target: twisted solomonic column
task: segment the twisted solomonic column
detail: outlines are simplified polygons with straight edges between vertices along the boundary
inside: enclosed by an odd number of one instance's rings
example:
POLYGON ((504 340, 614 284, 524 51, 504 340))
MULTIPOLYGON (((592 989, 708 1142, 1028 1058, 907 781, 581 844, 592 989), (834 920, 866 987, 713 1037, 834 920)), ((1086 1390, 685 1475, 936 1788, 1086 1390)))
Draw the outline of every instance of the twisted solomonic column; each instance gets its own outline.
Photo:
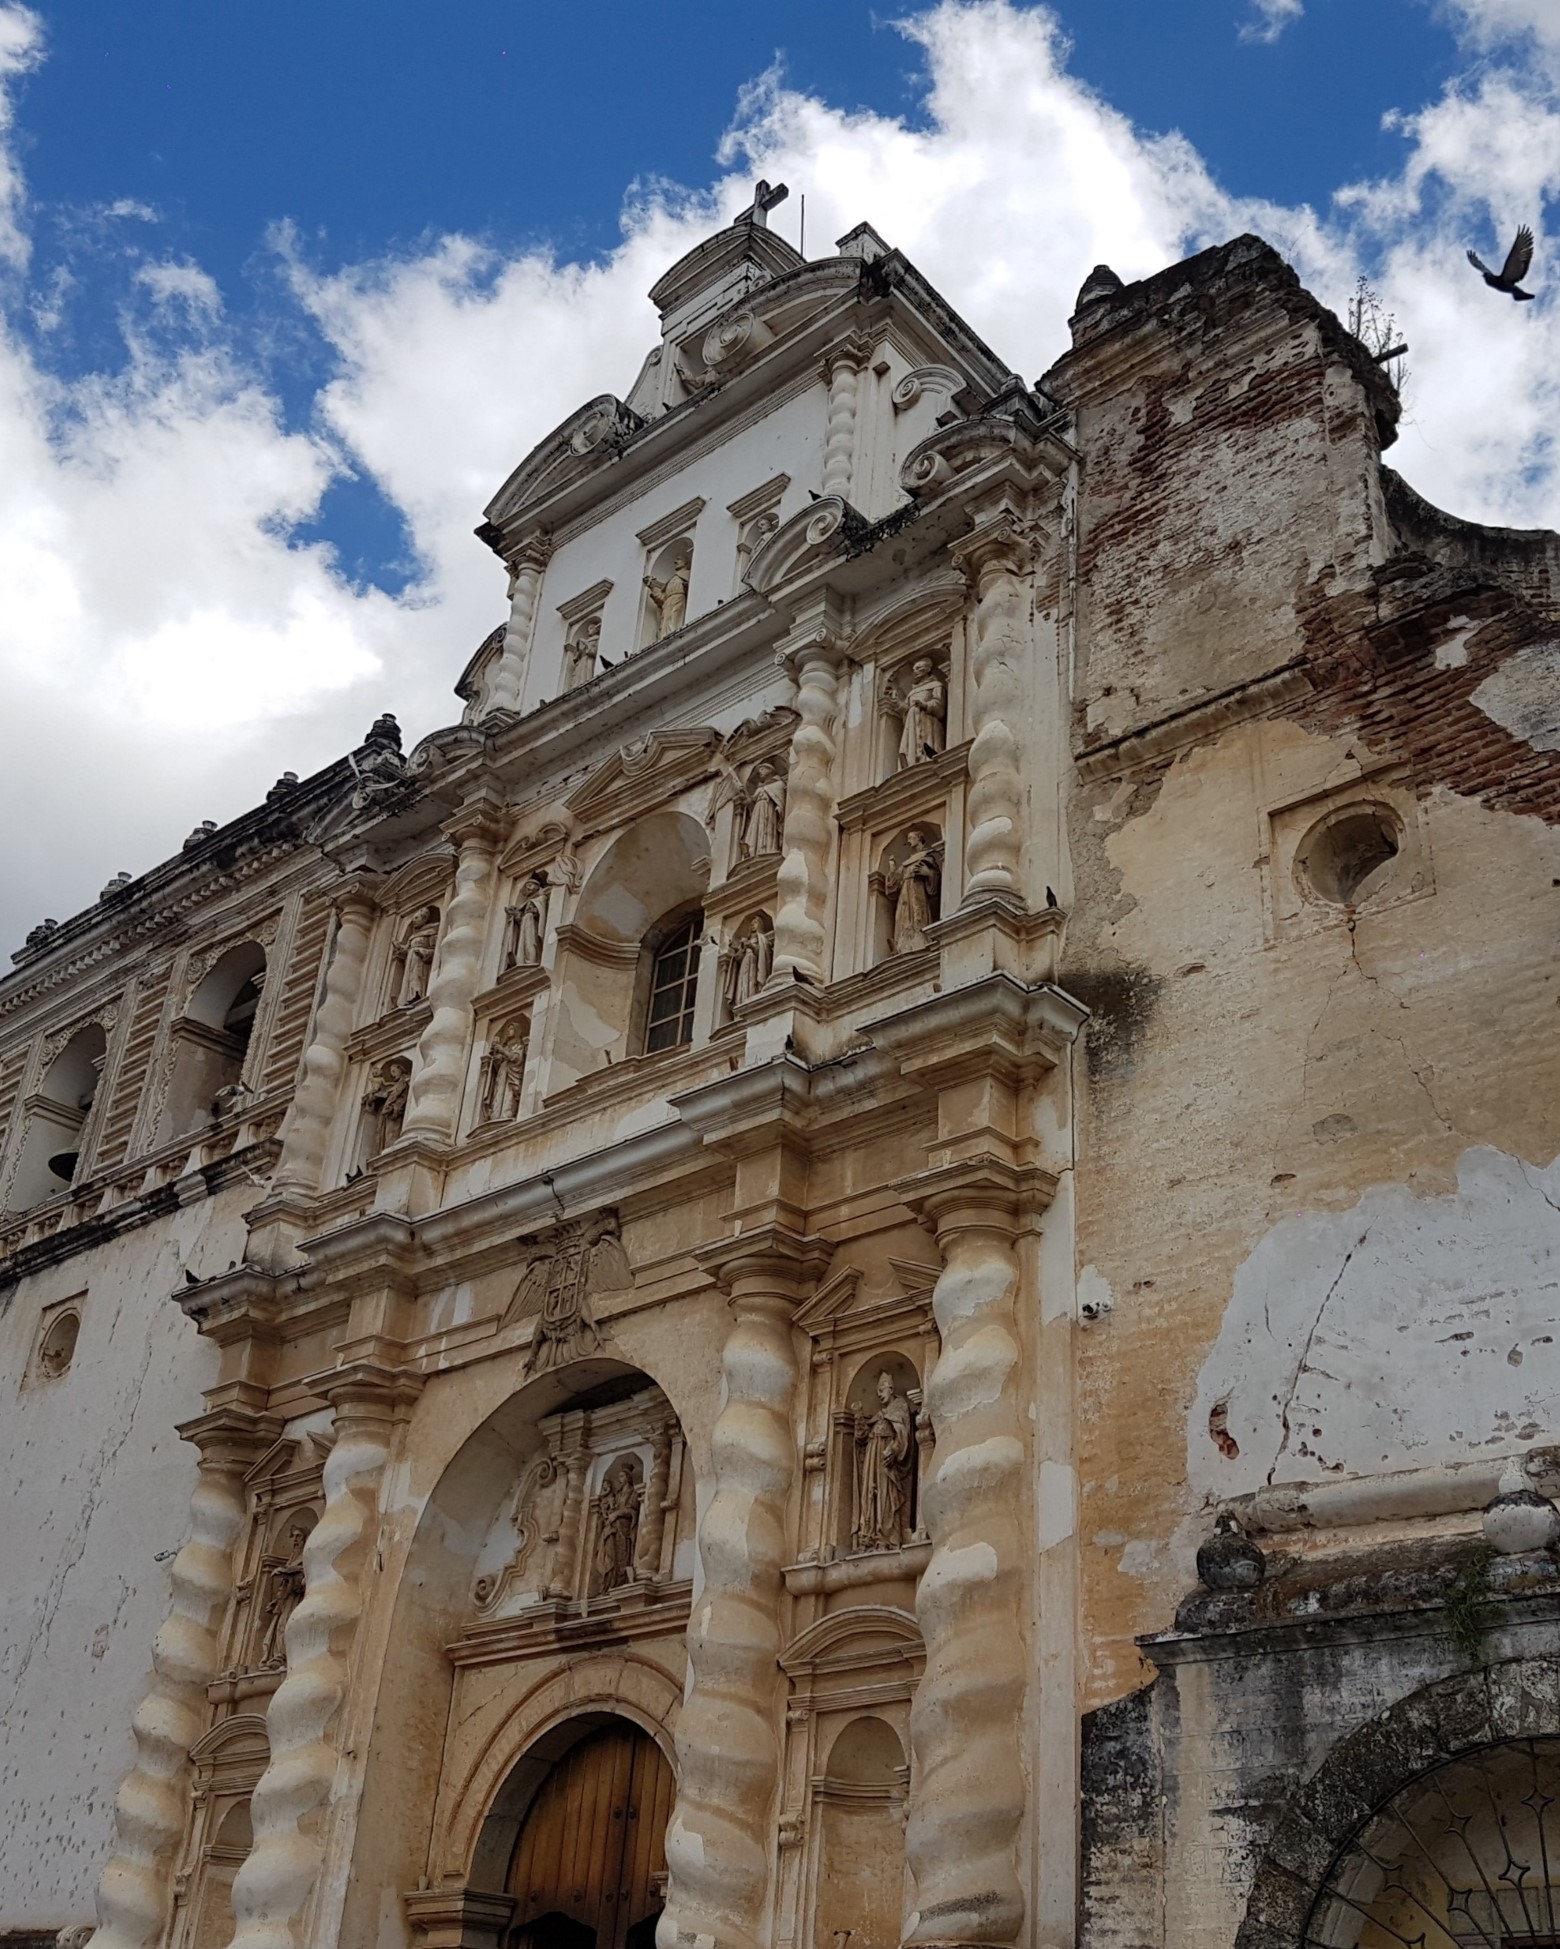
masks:
POLYGON ((313 1385, 332 1402, 337 1437, 323 1468, 324 1509, 304 1548, 305 1593, 285 1630, 287 1671, 267 1710, 270 1757, 251 1798, 254 1845, 233 1883, 232 1902, 236 1925, 229 1949, 299 1949, 298 1925, 313 1890, 323 1856, 323 1827, 338 1760, 334 1740, 347 1690, 348 1662, 378 1528, 378 1493, 398 1414, 416 1386, 409 1377, 365 1363, 330 1374, 313 1385))
POLYGON ((1024 702, 1021 672, 1029 645, 1029 595, 1025 550, 1015 529, 1006 525, 992 535, 975 537, 962 548, 976 595, 970 663, 973 739, 969 754, 968 836, 965 848, 965 904, 996 894, 1021 898, 1022 754, 1018 733, 1024 702))
POLYGON ((820 629, 803 642, 780 653, 797 684, 796 708, 799 719, 792 738, 777 890, 772 979, 798 975, 819 983, 827 978, 828 917, 835 841, 835 731, 842 652, 832 635, 820 629))
POLYGON ((170 1567, 172 1606, 153 1643, 153 1682, 131 1718, 137 1757, 115 1796, 115 1850, 101 1872, 97 1889, 98 1926, 92 1940, 104 1949, 146 1949, 161 1941, 168 1920, 173 1864, 191 1806, 190 1750, 207 1727, 207 1687, 217 1675, 220 1662, 219 1632, 232 1587, 232 1551, 245 1517, 244 1475, 278 1427, 229 1410, 218 1410, 180 1427, 179 1433, 199 1448, 198 1475, 189 1506, 189 1534, 170 1567))
POLYGON ((350 887, 337 898, 334 941, 310 1041, 301 1065, 298 1083, 281 1135, 281 1152, 274 1180, 274 1188, 312 1194, 320 1190, 328 1142, 347 1065, 346 1045, 355 1024, 376 905, 371 895, 360 886, 350 887))
POLYGON ((1026 1681, 1021 1513, 1025 1505, 1026 1451, 1018 1388, 1020 1355, 1015 1308, 1019 1276, 1015 1247, 1019 1174, 1000 1166, 954 1165, 913 1180, 908 1200, 935 1223, 943 1264, 931 1301, 942 1343, 925 1395, 935 1435, 935 1466, 920 1501, 933 1552, 917 1591, 916 1612, 926 1645, 926 1665, 911 1706, 910 1732, 916 1772, 906 1831, 907 1859, 915 1882, 917 1910, 906 1942, 927 1949, 1013 1944, 1024 1929, 1024 1901, 1014 1856, 1026 1802, 1019 1741, 1026 1681))
POLYGON ((467 1070, 473 1022, 472 1002, 482 984, 482 963, 494 885, 494 858, 502 829, 491 807, 478 803, 446 826, 459 842, 453 894, 448 907, 427 997, 433 1014, 417 1045, 402 1133, 446 1141, 454 1136, 467 1070))
POLYGON ((521 552, 513 566, 510 615, 505 631, 501 652, 493 674, 482 714, 500 710, 514 711, 519 708, 528 664, 533 623, 548 551, 543 542, 532 542, 521 552))
POLYGON ((849 498, 853 472, 861 371, 869 348, 855 339, 825 356, 824 371, 829 386, 821 490, 822 497, 849 498))
POLYGON ((688 1631, 691 1686, 677 1726, 678 1796, 666 1839, 669 1880, 666 1909, 656 1931, 660 1949, 757 1949, 766 1941, 770 1858, 774 1842, 784 1678, 778 1659, 782 1646, 783 1563, 787 1560, 786 1505, 796 1463, 795 1396, 798 1372, 792 1316, 812 1264, 807 1242, 775 1226, 700 1253, 728 1293, 734 1317, 722 1354, 723 1404, 712 1433, 713 1492, 698 1530, 703 1586, 688 1631))

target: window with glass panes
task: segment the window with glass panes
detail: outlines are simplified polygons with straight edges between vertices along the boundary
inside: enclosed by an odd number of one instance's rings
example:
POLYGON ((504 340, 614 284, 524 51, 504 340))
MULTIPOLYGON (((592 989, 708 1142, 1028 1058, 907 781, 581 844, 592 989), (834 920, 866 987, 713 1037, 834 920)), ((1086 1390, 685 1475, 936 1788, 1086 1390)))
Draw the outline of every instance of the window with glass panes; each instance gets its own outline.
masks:
POLYGON ((703 915, 696 911, 675 927, 656 950, 652 965, 644 1050, 649 1054, 685 1045, 691 1042, 698 968, 698 941, 703 915))

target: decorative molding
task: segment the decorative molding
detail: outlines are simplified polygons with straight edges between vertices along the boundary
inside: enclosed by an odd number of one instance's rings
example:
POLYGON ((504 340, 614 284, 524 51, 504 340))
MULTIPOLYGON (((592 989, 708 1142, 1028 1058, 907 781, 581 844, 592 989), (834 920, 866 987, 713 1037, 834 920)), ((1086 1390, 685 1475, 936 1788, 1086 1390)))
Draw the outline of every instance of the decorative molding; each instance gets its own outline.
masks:
POLYGON ((934 809, 945 809, 951 792, 965 782, 972 741, 967 740, 926 762, 898 770, 886 779, 839 802, 835 815, 843 831, 895 832, 913 818, 929 819, 934 809))
POLYGON ((567 626, 600 611, 615 585, 610 579, 603 579, 557 605, 557 612, 567 626))
POLYGON ((675 794, 709 775, 715 767, 715 752, 720 740, 719 732, 708 727, 654 731, 636 743, 623 748, 593 770, 564 800, 565 809, 590 833, 624 823, 638 814, 658 808, 675 794))
POLYGON ((1080 778, 1093 782, 1166 760, 1238 723, 1288 709, 1313 690, 1311 675, 1300 658, 1277 670, 1200 699, 1172 713, 1075 753, 1074 761, 1080 778))
POLYGON ((647 552, 652 552, 670 542, 686 535, 693 528, 706 504, 705 497, 694 497, 637 532, 637 539, 647 552))

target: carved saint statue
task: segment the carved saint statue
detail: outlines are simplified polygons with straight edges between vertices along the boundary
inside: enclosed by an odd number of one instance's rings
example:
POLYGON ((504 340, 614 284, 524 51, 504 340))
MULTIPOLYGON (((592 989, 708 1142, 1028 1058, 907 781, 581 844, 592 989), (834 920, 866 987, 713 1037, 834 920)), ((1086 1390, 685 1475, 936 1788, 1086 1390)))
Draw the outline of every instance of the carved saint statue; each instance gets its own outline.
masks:
POLYGON ((439 932, 439 909, 429 904, 412 914, 398 947, 399 978, 395 1001, 397 1007, 406 1006, 426 998, 439 932))
POLYGON ((364 1155, 366 1159, 376 1156, 399 1138, 408 1103, 411 1062, 406 1056, 393 1056, 378 1063, 372 1072, 369 1087, 361 1100, 366 1122, 364 1155))
POLYGON ((894 899, 891 950, 896 953, 919 951, 927 946, 925 930, 937 917, 940 902, 942 842, 929 841, 921 829, 910 829, 906 836, 907 852, 898 866, 889 868, 884 881, 894 899))
POLYGON ((652 641, 659 641, 683 627, 686 617, 689 585, 691 577, 691 550, 678 557, 662 581, 648 575, 643 578, 655 615, 655 627, 652 641))
POLYGON ((603 1595, 634 1580, 642 1494, 641 1473, 637 1458, 624 1455, 609 1468, 602 1482, 597 1501, 597 1527, 590 1585, 592 1595, 603 1595))
POLYGON ((276 1668, 285 1664, 285 1628, 305 1592, 303 1550, 312 1526, 301 1515, 294 1519, 287 1531, 288 1556, 266 1558, 266 1591, 263 1612, 263 1630, 256 1663, 261 1668, 276 1668))
POLYGON ((504 1023, 482 1058, 479 1120, 483 1122, 512 1119, 518 1112, 529 1038, 529 1017, 518 1017, 504 1023))
POLYGON ((740 858, 757 858, 780 852, 786 797, 786 782, 781 766, 775 760, 768 760, 756 767, 750 780, 743 807, 739 849, 740 858))
POLYGON ((734 1015, 738 1007, 760 991, 769 979, 773 963, 773 930, 766 916, 761 916, 758 924, 733 938, 728 947, 722 976, 724 997, 729 1012, 734 1015))
POLYGON ((507 1325, 534 1315, 538 1324, 524 1365, 527 1376, 545 1371, 598 1349, 602 1340, 591 1313, 590 1300, 595 1293, 631 1288, 632 1276, 620 1239, 617 1214, 607 1211, 589 1219, 569 1221, 521 1244, 528 1261, 502 1323, 507 1325))
POLYGON ((898 748, 899 768, 908 768, 941 755, 945 748, 947 703, 946 686, 933 659, 922 657, 913 664, 910 683, 903 696, 903 717, 898 748))
POLYGON ((568 692, 590 681, 597 672, 602 620, 598 614, 579 619, 570 629, 566 643, 563 679, 563 691, 568 692))
POLYGON ((855 1435, 857 1450, 855 1517, 851 1542, 856 1550, 898 1549, 909 1537, 914 1445, 913 1413, 908 1399, 896 1391, 892 1376, 885 1369, 876 1380, 876 1409, 857 1412, 855 1435))
POLYGON ((547 883, 540 875, 532 873, 517 889, 515 901, 505 907, 506 922, 501 966, 505 972, 516 967, 537 965, 541 960, 547 883))

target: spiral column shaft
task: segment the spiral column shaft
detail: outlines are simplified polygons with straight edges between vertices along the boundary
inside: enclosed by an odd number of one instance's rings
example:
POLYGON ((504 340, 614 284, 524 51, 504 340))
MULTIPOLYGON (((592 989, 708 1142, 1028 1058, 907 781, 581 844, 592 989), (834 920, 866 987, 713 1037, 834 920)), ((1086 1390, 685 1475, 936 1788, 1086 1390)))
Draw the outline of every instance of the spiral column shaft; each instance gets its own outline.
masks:
POLYGON ((173 1863, 190 1810, 190 1750, 206 1729, 207 1688, 220 1666, 219 1633, 232 1586, 232 1551, 245 1517, 244 1472, 263 1446, 252 1419, 220 1411, 183 1426, 179 1432, 199 1447, 198 1477, 189 1504, 189 1534, 170 1565, 171 1609, 152 1646, 153 1682, 131 1719, 137 1755, 115 1798, 115 1850, 102 1870, 97 1887, 98 1925, 92 1939, 104 1949, 145 1949, 161 1940, 168 1921, 173 1863))
POLYGON ((973 738, 969 754, 968 837, 965 849, 965 902, 993 895, 1021 895, 1022 750, 1018 734, 1023 708, 1021 669, 1025 653, 1028 600, 1020 551, 1014 539, 1004 537, 976 547, 970 560, 977 597, 970 665, 973 738))
POLYGON ((302 1063, 298 1084, 282 1134, 282 1147, 275 1178, 275 1187, 310 1194, 320 1190, 329 1138, 347 1065, 346 1044, 353 1029, 366 965, 375 905, 369 893, 355 888, 340 896, 331 956, 313 1026, 313 1034, 302 1063))
POLYGON ((780 866, 778 870, 772 978, 802 977, 817 982, 827 979, 828 925, 835 830, 836 723, 841 652, 831 638, 822 632, 787 657, 797 684, 796 708, 799 720, 792 738, 780 866))
POLYGON ((499 658, 491 681, 483 715, 499 710, 515 711, 519 708, 529 659, 532 630, 546 556, 538 547, 522 555, 515 565, 510 614, 499 658))
POLYGON ((494 861, 499 832, 487 807, 478 807, 460 826, 454 890, 448 906, 428 994, 432 1013, 417 1046, 402 1134, 447 1141, 454 1137, 466 1075, 473 1020, 472 1002, 481 984, 483 953, 493 895, 494 861))

